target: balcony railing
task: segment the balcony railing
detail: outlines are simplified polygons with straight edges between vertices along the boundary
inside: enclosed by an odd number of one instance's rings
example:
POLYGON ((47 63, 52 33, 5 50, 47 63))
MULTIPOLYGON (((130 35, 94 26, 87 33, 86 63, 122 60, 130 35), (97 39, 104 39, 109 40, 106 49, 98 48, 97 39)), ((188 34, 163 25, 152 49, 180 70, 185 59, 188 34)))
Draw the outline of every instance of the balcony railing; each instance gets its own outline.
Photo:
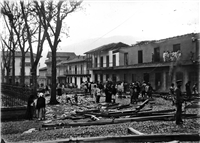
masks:
POLYGON ((78 71, 75 73, 75 71, 65 71, 64 74, 84 74, 88 74, 88 71, 86 70, 81 70, 83 71, 78 71))

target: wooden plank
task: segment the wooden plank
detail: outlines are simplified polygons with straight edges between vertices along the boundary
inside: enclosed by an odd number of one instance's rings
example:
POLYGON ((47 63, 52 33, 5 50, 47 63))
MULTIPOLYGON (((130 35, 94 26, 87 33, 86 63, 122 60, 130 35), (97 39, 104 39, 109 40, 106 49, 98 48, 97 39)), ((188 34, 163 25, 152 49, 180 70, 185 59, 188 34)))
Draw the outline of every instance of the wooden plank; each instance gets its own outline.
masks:
POLYGON ((128 142, 165 142, 163 141, 168 142, 173 140, 186 141, 200 141, 200 135, 198 134, 190 134, 192 133, 187 134, 183 134, 179 133, 181 134, 151 134, 145 135, 147 134, 141 135, 134 135, 118 136, 114 136, 96 137, 78 138, 60 139, 61 140, 47 141, 43 141, 40 143, 78 143, 92 142, 99 143, 109 143, 113 142, 117 143, 128 142))
POLYGON ((169 142, 165 142, 168 143, 179 143, 179 141, 171 141, 169 142))
POLYGON ((50 127, 63 126, 70 127, 85 126, 98 125, 113 124, 123 123, 127 122, 138 121, 155 120, 159 120, 171 117, 171 118, 175 116, 173 115, 159 115, 161 116, 156 116, 140 117, 129 118, 115 119, 108 119, 96 121, 90 122, 83 122, 69 123, 65 123, 64 125, 64 123, 60 125, 61 124, 43 124, 42 127, 50 127))
POLYGON ((78 114, 84 114, 94 112, 100 112, 100 110, 98 109, 89 109, 91 110, 78 111, 75 112, 78 114))
POLYGON ((148 99, 146 100, 142 103, 142 104, 137 106, 136 109, 137 110, 139 110, 143 108, 149 101, 148 99))
POLYGON ((133 133, 137 135, 144 135, 144 133, 142 133, 136 130, 131 127, 128 128, 128 133, 133 133))
POLYGON ((185 109, 190 108, 200 108, 200 105, 198 104, 195 104, 191 105, 187 105, 185 108, 185 109))

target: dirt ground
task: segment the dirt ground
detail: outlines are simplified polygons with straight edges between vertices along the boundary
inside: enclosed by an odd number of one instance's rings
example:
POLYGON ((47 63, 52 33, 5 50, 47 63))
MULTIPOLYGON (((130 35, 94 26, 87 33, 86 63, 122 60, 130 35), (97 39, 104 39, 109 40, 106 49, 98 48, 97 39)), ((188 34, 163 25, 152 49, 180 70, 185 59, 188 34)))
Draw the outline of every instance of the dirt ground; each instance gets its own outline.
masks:
MULTIPOLYGON (((129 122, 117 124, 88 126, 68 128, 64 128, 47 130, 41 130, 42 124, 47 123, 75 122, 86 121, 92 120, 90 118, 78 120, 74 121, 70 119, 60 120, 64 117, 72 115, 76 113, 76 111, 81 111, 85 110, 92 109, 98 106, 91 97, 86 98, 83 96, 79 96, 79 105, 71 105, 70 103, 66 103, 64 99, 67 98, 63 96, 62 102, 57 105, 47 105, 46 110, 46 121, 39 121, 36 119, 29 121, 30 120, 3 122, 1 124, 1 135, 4 140, 10 142, 31 142, 52 140, 59 139, 64 139, 72 137, 88 137, 107 136, 111 136, 128 135, 127 130, 129 126, 143 133, 148 134, 164 134, 187 133, 199 133, 200 122, 198 118, 194 119, 184 119, 183 125, 176 125, 174 121, 147 121, 129 122), (30 132, 26 132, 29 130, 30 132)), ((172 106, 172 102, 164 99, 160 97, 153 97, 154 100, 146 105, 145 105, 144 109, 150 108, 154 111, 168 109, 175 109, 175 106, 172 106)), ((121 98, 123 99, 116 98, 116 103, 125 104, 130 104, 130 98, 121 98)), ((192 114, 199 114, 198 108, 188 108, 185 113, 192 114)), ((123 111, 135 109, 141 102, 138 103, 133 105, 131 108, 123 109, 123 111)), ((101 97, 101 103, 105 101, 105 97, 101 97)), ((47 104, 49 101, 49 97, 46 97, 47 104)), ((113 109, 109 111, 117 111, 117 109, 113 109)), ((101 117, 100 120, 104 120, 101 117)))

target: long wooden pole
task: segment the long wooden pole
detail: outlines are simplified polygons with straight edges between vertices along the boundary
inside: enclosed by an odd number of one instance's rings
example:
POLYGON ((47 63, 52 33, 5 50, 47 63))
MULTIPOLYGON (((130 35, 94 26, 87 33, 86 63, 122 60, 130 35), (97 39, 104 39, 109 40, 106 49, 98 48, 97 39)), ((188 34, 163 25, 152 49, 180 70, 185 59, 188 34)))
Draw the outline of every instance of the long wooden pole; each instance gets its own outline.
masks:
POLYGON ((191 134, 155 134, 145 135, 147 134, 141 135, 135 135, 117 136, 113 136, 97 137, 79 138, 62 139, 53 141, 43 141, 43 143, 78 143, 76 142, 81 143, 91 142, 100 143, 109 143, 113 142, 117 143, 130 142, 159 142, 176 140, 183 141, 200 141, 200 135, 198 134, 193 134, 189 133, 191 134))
POLYGON ((74 123, 58 124, 51 124, 53 123, 47 124, 43 124, 42 127, 54 127, 61 126, 70 127, 85 126, 98 125, 113 124, 123 123, 127 122, 138 121, 155 120, 165 119, 166 118, 171 118, 175 116, 173 115, 159 115, 161 116, 156 116, 140 117, 129 118, 115 119, 108 119, 102 120, 91 122, 78 122, 74 123))

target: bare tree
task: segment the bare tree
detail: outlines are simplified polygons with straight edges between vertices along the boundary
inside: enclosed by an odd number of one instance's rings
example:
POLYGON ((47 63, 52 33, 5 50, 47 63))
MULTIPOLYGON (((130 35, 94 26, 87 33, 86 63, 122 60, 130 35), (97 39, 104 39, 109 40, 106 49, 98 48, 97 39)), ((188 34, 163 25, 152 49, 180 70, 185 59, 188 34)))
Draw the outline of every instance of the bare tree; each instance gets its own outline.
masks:
POLYGON ((61 43, 60 34, 62 30, 63 22, 63 20, 71 13, 72 13, 79 8, 82 2, 82 1, 63 1, 59 0, 61 1, 46 1, 48 2, 42 1, 41 0, 39 4, 38 1, 34 1, 36 9, 40 15, 38 16, 40 17, 42 22, 41 22, 45 32, 46 32, 46 37, 52 53, 52 65, 51 72, 52 76, 51 83, 52 81, 51 88, 51 93, 50 104, 58 104, 58 102, 56 99, 56 56, 57 48, 60 41, 61 43))
POLYGON ((6 66, 7 76, 7 83, 9 83, 10 70, 11 56, 12 54, 12 84, 16 83, 15 82, 15 54, 17 42, 17 40, 14 35, 13 32, 12 26, 10 22, 10 19, 8 19, 9 21, 9 25, 5 16, 7 16, 11 18, 12 17, 9 13, 5 13, 7 12, 6 9, 6 5, 10 5, 9 4, 5 2, 2 4, 4 4, 1 9, 1 14, 2 12, 5 23, 7 29, 9 33, 9 37, 6 42, 6 38, 1 36, 2 41, 7 48, 8 48, 7 52, 6 54, 4 49, 3 53, 4 51, 3 57, 4 55, 3 59, 5 60, 9 60, 8 61, 4 61, 4 66, 6 66), (9 58, 8 59, 6 58, 5 57, 5 56, 9 58))
MULTIPOLYGON (((25 81, 25 56, 28 51, 28 48, 26 48, 25 43, 27 42, 26 37, 26 32, 24 28, 24 21, 22 17, 21 16, 21 10, 19 7, 18 3, 12 2, 11 3, 8 1, 4 1, 3 4, 1 12, 2 12, 5 17, 6 15, 9 21, 10 29, 8 28, 10 32, 10 37, 11 41, 15 41, 14 40, 14 37, 16 37, 16 41, 19 43, 17 43, 21 51, 21 77, 20 81, 21 85, 24 85, 25 81)), ((12 71, 13 69, 12 73, 15 74, 15 56, 16 44, 13 42, 13 47, 12 52, 13 58, 12 62, 13 66, 12 71)), ((15 82, 15 76, 14 74, 12 80, 14 84, 15 82)))
POLYGON ((21 0, 20 4, 22 11, 22 16, 25 22, 25 26, 27 33, 27 38, 29 45, 31 57, 31 70, 33 85, 34 93, 36 93, 37 87, 37 68, 39 61, 40 60, 43 49, 43 45, 45 40, 46 35, 45 31, 44 31, 42 26, 41 17, 38 16, 39 14, 35 9, 33 5, 32 5, 33 3, 24 4, 23 0, 22 2, 21 0), (33 44, 36 40, 37 44, 36 46, 37 48, 36 56, 34 58, 33 48, 33 44), (36 36, 37 34, 37 38, 36 36))

